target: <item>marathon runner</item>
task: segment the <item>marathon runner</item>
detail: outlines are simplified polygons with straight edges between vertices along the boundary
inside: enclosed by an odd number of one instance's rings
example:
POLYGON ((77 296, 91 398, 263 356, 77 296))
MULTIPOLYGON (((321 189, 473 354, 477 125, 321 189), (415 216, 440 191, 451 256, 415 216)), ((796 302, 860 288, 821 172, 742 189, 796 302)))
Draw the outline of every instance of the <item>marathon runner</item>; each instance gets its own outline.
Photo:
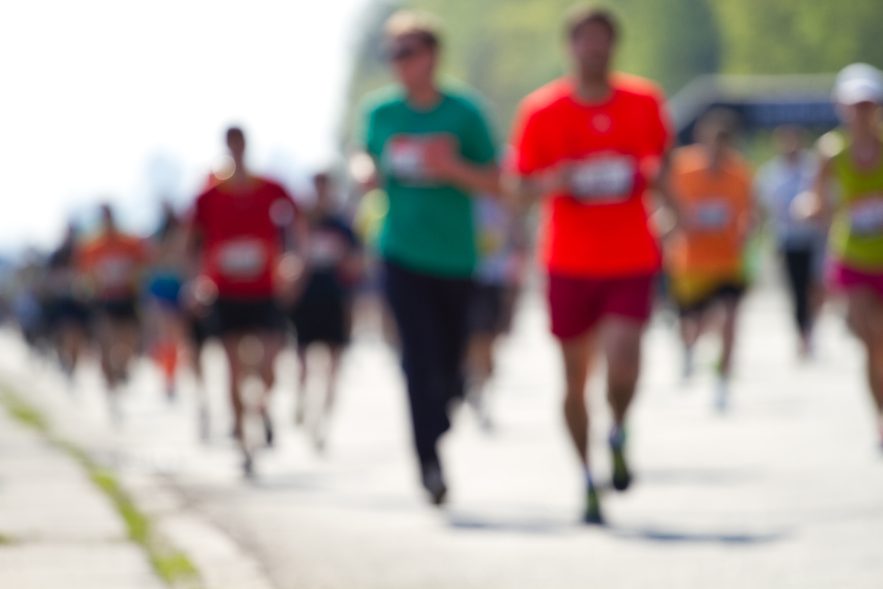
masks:
POLYGON ((111 206, 106 204, 101 207, 101 229, 99 235, 84 245, 79 262, 83 272, 90 282, 94 306, 96 335, 102 370, 107 386, 112 417, 118 422, 122 417, 119 401, 120 387, 128 381, 129 365, 139 351, 141 342, 141 329, 139 303, 139 287, 148 259, 147 246, 141 238, 123 232, 118 226, 111 206))
POLYGON ((275 380, 274 369, 275 360, 284 343, 285 318, 280 307, 280 298, 293 296, 298 271, 297 260, 286 253, 305 242, 308 229, 294 201, 282 186, 275 182, 252 174, 245 165, 246 141, 244 132, 238 126, 226 130, 226 142, 234 167, 230 177, 211 187, 197 198, 192 215, 190 239, 192 250, 200 255, 200 274, 188 290, 192 295, 191 306, 201 313, 200 307, 211 301, 216 327, 229 363, 230 400, 233 416, 233 433, 243 452, 243 469, 247 476, 253 475, 253 457, 245 429, 245 409, 242 387, 245 377, 258 375, 262 387, 258 408, 264 427, 266 445, 273 445, 274 433, 268 407, 269 396, 275 380))
POLYGON ((309 270, 305 279, 304 291, 291 310, 291 319, 296 331, 297 347, 301 367, 300 382, 296 407, 296 423, 301 426, 306 420, 308 376, 312 370, 308 352, 317 345, 326 346, 328 354, 328 367, 326 372, 325 393, 311 420, 310 426, 316 450, 323 451, 336 394, 337 382, 342 355, 350 338, 354 289, 360 279, 362 260, 360 245, 350 224, 339 211, 331 176, 325 172, 314 175, 313 182, 316 200, 309 214, 311 231, 310 248, 307 253, 309 270))
POLYGON ((799 343, 798 354, 801 359, 811 358, 813 351, 813 327, 824 303, 823 275, 827 234, 824 227, 796 218, 792 213, 795 201, 799 195, 811 189, 818 170, 818 158, 805 147, 805 132, 798 127, 784 126, 774 130, 774 140, 778 153, 777 157, 765 164, 757 174, 756 191, 772 226, 789 287, 799 343))
POLYGON ((737 121, 730 111, 712 110, 698 121, 696 129, 697 144, 676 150, 672 159, 670 187, 682 213, 679 226, 666 242, 666 258, 671 290, 679 310, 682 342, 684 349, 684 373, 686 378, 692 374, 695 343, 715 317, 714 312, 720 311, 721 354, 718 366, 715 401, 717 408, 723 411, 727 405, 740 302, 747 288, 746 247, 754 219, 751 170, 731 145, 737 121))
POLYGON ((584 522, 601 525, 604 521, 589 449, 589 418, 586 401, 586 384, 597 352, 607 355, 607 395, 614 417, 608 441, 613 454, 613 486, 622 492, 630 487, 632 477, 626 461, 626 421, 640 374, 642 333, 650 316, 654 281, 660 267, 660 249, 649 223, 645 195, 659 172, 672 138, 661 91, 648 81, 610 71, 619 33, 618 20, 606 9, 580 6, 572 10, 565 23, 572 74, 540 88, 521 102, 512 143, 514 152, 512 190, 523 200, 543 199, 542 257, 548 276, 547 286, 552 332, 559 342, 566 375, 565 417, 584 472, 586 499, 584 522))
POLYGON ((883 102, 883 76, 875 67, 865 64, 852 64, 838 74, 834 95, 843 123, 843 129, 823 137, 820 141, 822 159, 812 198, 798 202, 795 208, 798 216, 822 221, 831 220, 830 253, 832 260, 831 277, 834 287, 846 297, 849 326, 861 342, 867 354, 867 378, 875 405, 880 446, 883 450, 883 135, 881 131, 881 113, 883 102))
POLYGON ((450 426, 449 413, 452 401, 464 398, 464 366, 468 335, 468 312, 477 257, 472 195, 499 193, 495 146, 483 111, 469 93, 440 86, 436 78, 442 43, 434 18, 414 12, 398 12, 389 19, 386 28, 386 52, 398 86, 370 99, 367 110, 363 146, 376 164, 380 182, 388 195, 388 208, 379 239, 379 248, 385 263, 385 293, 397 326, 409 397, 414 438, 422 482, 433 504, 443 504, 447 491, 438 444, 450 426))
POLYGON ((63 372, 71 383, 79 361, 87 346, 90 322, 90 312, 87 294, 77 263, 79 247, 77 228, 72 222, 68 227, 62 243, 49 256, 46 266, 47 312, 50 332, 53 339, 57 357, 63 372))
POLYGON ((524 278, 527 256, 527 236, 523 225, 513 212, 512 208, 497 198, 484 196, 476 199, 475 205, 480 261, 475 277, 475 284, 470 311, 470 336, 468 358, 468 380, 467 401, 475 411, 481 427, 486 431, 493 430, 493 425, 488 396, 488 385, 495 372, 494 352, 497 341, 510 330, 518 297, 524 278))
POLYGON ((150 320, 147 327, 151 355, 163 374, 166 395, 169 401, 176 399, 176 383, 179 357, 185 338, 185 326, 181 303, 182 288, 186 272, 187 249, 185 225, 181 221, 170 202, 164 202, 162 208, 162 216, 159 227, 151 238, 151 261, 147 286, 147 314, 150 320))

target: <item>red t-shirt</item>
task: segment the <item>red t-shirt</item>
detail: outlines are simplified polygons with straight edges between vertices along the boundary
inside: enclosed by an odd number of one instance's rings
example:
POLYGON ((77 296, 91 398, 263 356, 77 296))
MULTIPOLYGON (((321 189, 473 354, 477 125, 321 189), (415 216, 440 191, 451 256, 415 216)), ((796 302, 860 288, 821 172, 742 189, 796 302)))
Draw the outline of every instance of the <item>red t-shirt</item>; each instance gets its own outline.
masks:
POLYGON ((236 186, 224 181, 210 188, 197 198, 192 217, 193 230, 202 238, 202 271, 217 285, 219 297, 246 299, 264 299, 274 296, 274 281, 277 264, 284 251, 283 227, 291 227, 293 215, 298 214, 297 205, 281 185, 265 179, 252 178, 247 186, 236 186))
POLYGON ((660 160, 673 138, 664 108, 662 92, 650 82, 636 77, 616 74, 611 81, 612 94, 606 101, 594 104, 583 103, 576 95, 573 81, 566 78, 550 83, 528 96, 522 103, 517 117, 513 141, 512 166, 518 175, 529 176, 563 163, 573 164, 573 178, 569 192, 547 195, 544 201, 541 244, 542 258, 550 273, 591 277, 620 276, 651 273, 659 269, 661 262, 660 248, 650 226, 644 198, 649 179, 658 169, 660 160))

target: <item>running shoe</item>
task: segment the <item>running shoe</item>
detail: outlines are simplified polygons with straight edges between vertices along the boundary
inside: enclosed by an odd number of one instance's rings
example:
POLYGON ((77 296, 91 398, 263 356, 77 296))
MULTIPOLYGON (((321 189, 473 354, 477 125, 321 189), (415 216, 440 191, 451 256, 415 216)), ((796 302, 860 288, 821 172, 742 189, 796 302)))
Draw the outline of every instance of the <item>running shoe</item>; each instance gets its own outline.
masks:
POLYGON ((447 488, 440 465, 436 462, 433 462, 422 465, 421 470, 422 483, 424 487, 429 494, 432 504, 439 507, 445 503, 447 495, 447 488))
POLYGON ((614 489, 620 492, 624 492, 630 487, 632 480, 632 475, 625 456, 626 434, 623 429, 617 428, 612 431, 609 438, 609 444, 611 452, 612 474, 612 482, 614 489))
POLYGON ((594 486, 587 486, 586 507, 583 517, 583 523, 590 525, 604 526, 606 523, 601 508, 599 494, 594 486))
POLYGON ((272 448, 275 443, 275 436, 273 423, 268 411, 265 409, 261 411, 261 417, 264 429, 266 447, 272 448))

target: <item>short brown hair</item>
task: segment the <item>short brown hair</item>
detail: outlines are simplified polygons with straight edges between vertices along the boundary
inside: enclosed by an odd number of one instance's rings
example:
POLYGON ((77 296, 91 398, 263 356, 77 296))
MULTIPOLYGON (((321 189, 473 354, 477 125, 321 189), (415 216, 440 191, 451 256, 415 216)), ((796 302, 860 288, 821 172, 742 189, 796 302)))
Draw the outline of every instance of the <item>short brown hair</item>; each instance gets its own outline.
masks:
POLYGON ((387 20, 384 31, 387 43, 402 37, 412 37, 417 38, 433 49, 441 46, 441 28, 438 20, 435 16, 423 12, 408 10, 402 10, 395 13, 387 20))
POLYGON ((618 19, 612 10, 606 7, 595 4, 578 4, 569 10, 565 19, 565 33, 568 38, 573 39, 587 24, 598 24, 603 26, 609 33, 612 40, 617 40, 619 36, 619 23, 618 19))

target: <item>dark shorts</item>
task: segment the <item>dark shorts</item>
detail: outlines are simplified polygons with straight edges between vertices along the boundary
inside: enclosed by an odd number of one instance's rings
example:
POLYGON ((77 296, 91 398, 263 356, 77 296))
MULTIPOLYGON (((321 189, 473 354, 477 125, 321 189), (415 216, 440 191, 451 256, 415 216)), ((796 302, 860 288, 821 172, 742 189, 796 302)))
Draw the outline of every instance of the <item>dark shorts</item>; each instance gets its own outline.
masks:
POLYGON ((551 329, 554 336, 561 340, 569 340, 581 336, 595 328, 604 318, 617 317, 644 324, 649 320, 652 310, 652 302, 655 283, 655 274, 647 274, 619 277, 579 277, 550 274, 547 279, 547 292, 551 321, 551 329))
POLYGON ((497 335, 507 332, 511 325, 515 296, 514 288, 505 285, 477 283, 473 288, 470 304, 469 317, 470 334, 491 335, 497 335))
POLYGON ((347 296, 335 295, 323 297, 308 295, 301 299, 293 308, 290 317, 295 329, 298 346, 305 347, 315 343, 321 343, 333 346, 344 346, 349 342, 350 328, 350 308, 347 296))
POLYGON ((284 331, 286 320, 277 303, 274 299, 229 299, 221 298, 215 303, 213 322, 219 336, 245 334, 259 332, 277 332, 284 331))
POLYGON ((136 298, 128 298, 124 299, 105 300, 97 303, 97 316, 114 322, 129 323, 138 323, 139 319, 139 310, 136 298))
POLYGON ((73 297, 59 297, 49 302, 47 308, 47 318, 50 329, 55 330, 62 326, 66 326, 70 325, 84 328, 88 327, 91 316, 89 306, 85 303, 73 297))
POLYGON ((206 316, 196 317, 192 315, 187 315, 186 319, 187 323, 189 337, 192 344, 197 348, 202 348, 209 339, 215 335, 216 331, 214 327, 215 317, 211 314, 206 316))
POLYGON ((742 282, 722 282, 714 287, 714 289, 705 294, 701 297, 688 303, 678 302, 678 311, 681 317, 687 317, 704 313, 710 308, 718 304, 725 303, 738 303, 744 296, 747 290, 747 285, 742 282))

